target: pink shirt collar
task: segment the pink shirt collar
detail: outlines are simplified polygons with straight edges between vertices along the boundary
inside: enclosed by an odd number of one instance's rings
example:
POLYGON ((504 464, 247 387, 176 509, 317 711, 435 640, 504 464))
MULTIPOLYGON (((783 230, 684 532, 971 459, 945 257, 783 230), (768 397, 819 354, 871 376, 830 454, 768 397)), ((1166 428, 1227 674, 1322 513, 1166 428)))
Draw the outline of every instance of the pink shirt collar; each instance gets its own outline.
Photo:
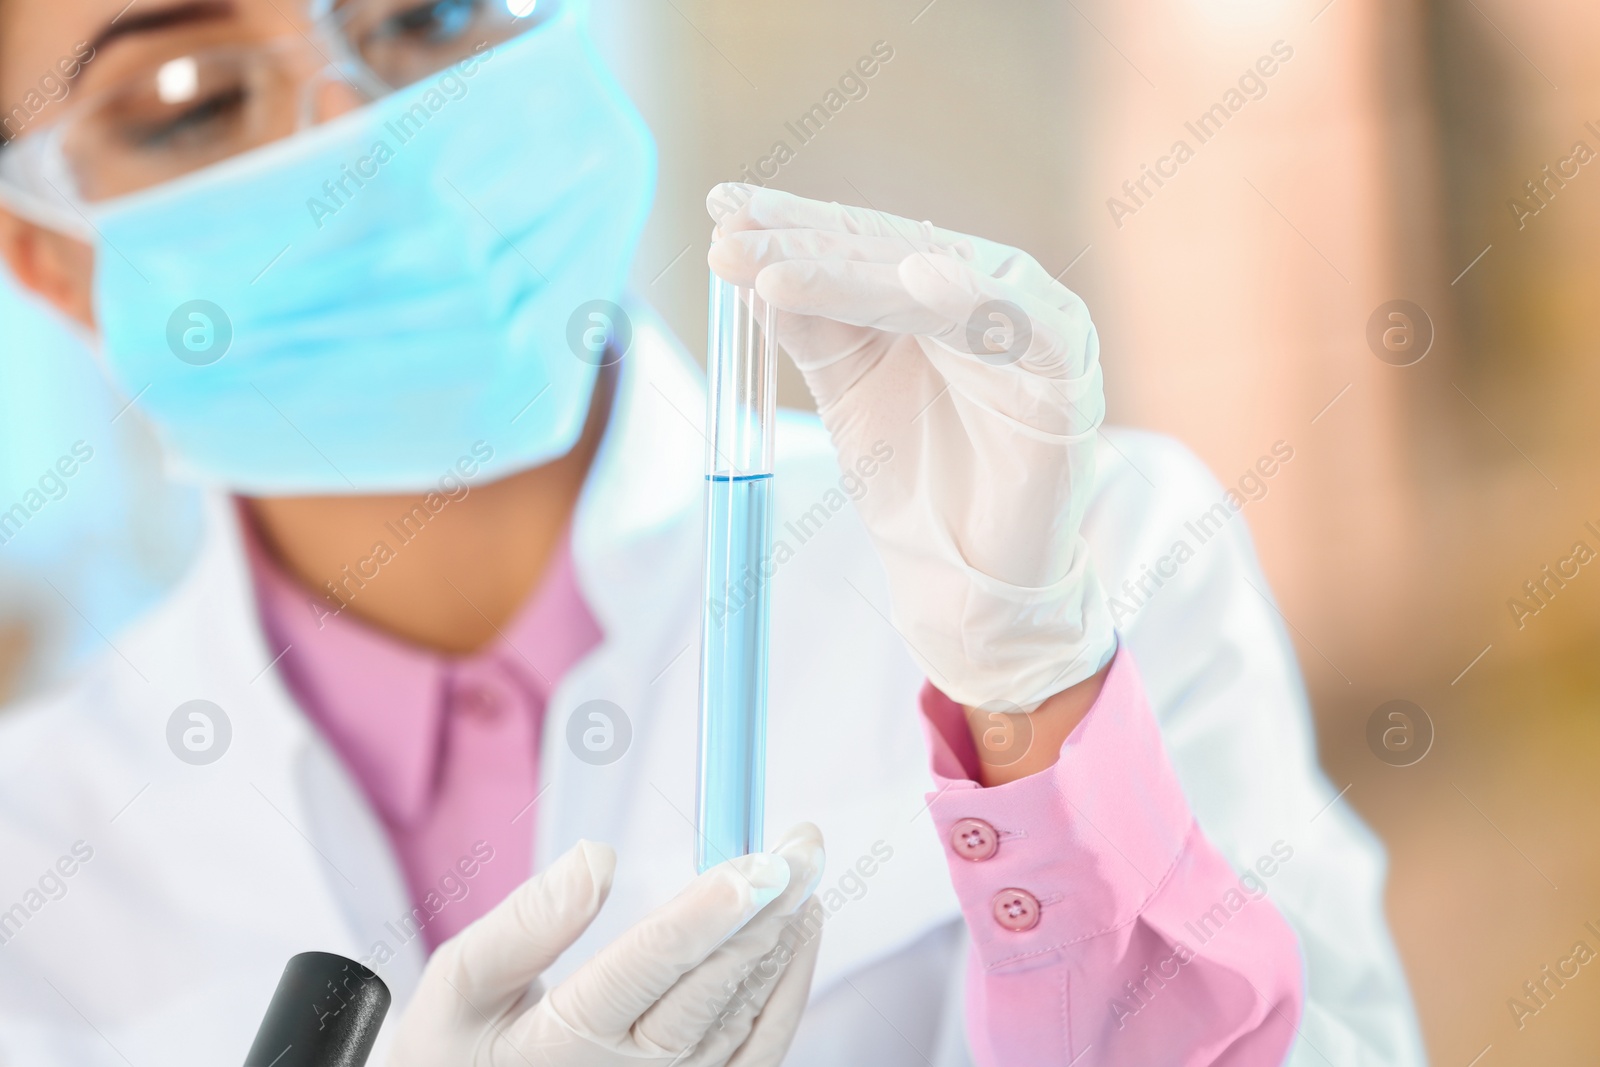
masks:
POLYGON ((347 610, 329 615, 326 601, 305 589, 268 556, 246 515, 242 519, 264 632, 294 696, 333 744, 392 830, 399 832, 426 816, 437 799, 447 710, 458 701, 462 681, 489 672, 509 678, 541 712, 559 678, 599 642, 602 634, 580 591, 572 563, 569 533, 563 533, 542 583, 492 644, 467 656, 452 656, 423 649, 378 631, 347 610))

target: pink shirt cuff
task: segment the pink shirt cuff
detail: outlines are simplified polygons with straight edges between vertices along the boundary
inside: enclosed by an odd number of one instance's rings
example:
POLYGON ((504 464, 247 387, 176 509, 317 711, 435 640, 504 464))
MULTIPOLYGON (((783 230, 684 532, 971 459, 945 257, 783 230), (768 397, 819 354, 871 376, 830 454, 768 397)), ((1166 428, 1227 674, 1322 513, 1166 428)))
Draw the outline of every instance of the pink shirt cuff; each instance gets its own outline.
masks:
MULTIPOLYGON (((1298 942, 1254 873, 1237 874, 1200 832, 1171 766, 1132 656, 1119 649, 1095 705, 1067 739, 1053 767, 1003 785, 983 789, 974 779, 977 753, 962 709, 932 686, 924 687, 922 703, 937 788, 928 801, 972 941, 967 984, 967 1031, 977 1064, 1075 1063, 1082 1067, 1155 1063, 1185 1067, 1269 1067, 1283 1062, 1301 1013, 1303 981, 1298 942)), ((1279 841, 1271 853, 1287 860, 1293 847, 1279 841)))
POLYGON ((929 684, 922 693, 936 787, 930 806, 980 958, 987 968, 1001 967, 1093 937, 1133 921, 1170 873, 1181 855, 1193 818, 1163 749, 1157 724, 1147 708, 1136 666, 1125 650, 1118 650, 1096 703, 1063 745, 1058 761, 1051 768, 1004 785, 984 788, 975 781, 976 753, 962 708, 929 684), (1038 923, 1028 930, 1008 929, 990 915, 996 894, 1011 887, 1035 896, 1039 905, 1038 923), (996 851, 984 860, 968 858, 988 848, 982 841, 960 848, 958 824, 977 819, 995 828, 996 851))

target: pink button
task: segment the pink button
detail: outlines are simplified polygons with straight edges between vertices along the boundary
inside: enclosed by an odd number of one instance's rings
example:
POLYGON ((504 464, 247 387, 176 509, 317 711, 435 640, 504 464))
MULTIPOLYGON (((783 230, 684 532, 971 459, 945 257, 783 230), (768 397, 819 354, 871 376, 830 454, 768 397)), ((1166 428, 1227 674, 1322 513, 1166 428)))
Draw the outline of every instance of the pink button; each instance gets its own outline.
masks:
POLYGON ((1031 894, 1024 890, 1008 887, 993 898, 993 913, 997 923, 1006 929, 1019 932, 1031 929, 1038 924, 1040 916, 1040 906, 1038 900, 1031 894))
POLYGON ((484 722, 492 722, 498 719, 503 709, 504 702, 500 694, 490 687, 481 684, 468 682, 457 691, 455 702, 456 710, 469 717, 484 722))
POLYGON ((981 861, 992 857, 998 849, 998 836, 993 826, 984 820, 972 818, 958 820, 953 826, 950 839, 952 847, 958 856, 970 861, 981 861))

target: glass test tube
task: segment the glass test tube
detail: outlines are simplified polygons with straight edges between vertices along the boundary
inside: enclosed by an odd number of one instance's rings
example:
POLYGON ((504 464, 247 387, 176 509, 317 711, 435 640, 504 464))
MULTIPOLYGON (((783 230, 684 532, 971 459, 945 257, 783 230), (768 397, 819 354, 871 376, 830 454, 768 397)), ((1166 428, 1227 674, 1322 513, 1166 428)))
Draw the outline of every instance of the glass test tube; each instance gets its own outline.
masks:
POLYGON ((753 290, 736 287, 710 274, 706 489, 706 526, 699 706, 696 867, 701 871, 725 860, 761 849, 764 809, 769 611, 768 584, 771 550, 771 497, 775 390, 774 312, 753 290))

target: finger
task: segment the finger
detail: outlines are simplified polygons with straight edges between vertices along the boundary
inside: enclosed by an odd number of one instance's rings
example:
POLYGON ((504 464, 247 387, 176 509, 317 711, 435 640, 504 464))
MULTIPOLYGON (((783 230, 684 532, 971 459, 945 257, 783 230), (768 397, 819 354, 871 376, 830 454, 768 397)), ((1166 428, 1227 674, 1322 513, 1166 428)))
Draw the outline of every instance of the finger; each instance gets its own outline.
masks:
POLYGON ((760 1010, 747 1036, 725 1067, 777 1067, 785 1058, 807 1004, 821 942, 820 924, 815 934, 800 941, 794 957, 783 972, 770 996, 760 1010))
POLYGON ((598 912, 610 890, 616 855, 608 846, 582 840, 545 871, 522 884, 499 905, 439 947, 428 962, 408 1016, 442 1018, 492 1016, 511 1003, 579 937, 598 912))
POLYGON ((756 290, 774 307, 792 314, 822 318, 851 325, 941 339, 953 351, 979 356, 992 365, 1021 362, 1038 373, 1069 377, 1082 373, 1087 339, 1094 330, 1083 302, 1063 287, 1056 287, 1057 304, 985 275, 957 257, 938 252, 905 256, 893 269, 883 264, 850 261, 788 260, 764 268, 756 278, 756 290))
POLYGON ((753 1017, 767 999, 793 952, 778 949, 781 935, 820 881, 825 857, 821 833, 813 824, 802 823, 788 831, 772 851, 783 858, 793 873, 783 893, 697 967, 686 974, 640 1018, 634 1029, 641 1042, 672 1053, 695 1046, 714 1028, 727 1023, 723 1016, 744 1012, 753 1017))
POLYGON ((1007 245, 880 211, 806 199, 786 192, 735 183, 725 183, 714 188, 708 198, 708 208, 719 221, 712 239, 744 231, 807 229, 899 240, 910 251, 928 246, 958 255, 982 272, 1040 294, 1060 283, 1030 255, 1007 245))
POLYGON ((751 286, 763 267, 788 260, 828 260, 896 264, 908 254, 942 252, 943 247, 927 242, 908 241, 897 237, 860 236, 813 229, 785 229, 781 230, 750 230, 726 233, 714 242, 708 253, 708 263, 719 276, 736 285, 751 286))
POLYGON ((909 291, 896 264, 819 260, 792 260, 767 266, 756 276, 755 289, 770 304, 781 311, 897 333, 931 335, 950 328, 947 318, 916 299, 909 291))
POLYGON ((1083 302, 1062 287, 1057 287, 1062 307, 977 271, 956 257, 940 254, 925 256, 906 256, 896 271, 909 297, 945 321, 948 328, 928 335, 939 337, 949 349, 991 365, 1017 364, 1047 377, 1072 378, 1085 373, 1088 358, 1096 353, 1090 342, 1094 329, 1083 302))
POLYGON ((451 978, 459 991, 475 1001, 518 994, 551 965, 587 929, 609 893, 615 868, 615 852, 608 846, 584 840, 579 842, 545 871, 520 885, 502 902, 447 943, 456 943, 451 978))
POLYGON ((811 229, 924 242, 950 248, 964 242, 973 243, 978 240, 967 235, 868 208, 855 207, 805 198, 784 191, 734 183, 722 183, 711 190, 707 201, 708 209, 722 234, 759 229, 811 229))
POLYGON ((697 966, 784 890, 790 880, 790 869, 781 857, 759 852, 722 863, 696 878, 684 891, 625 932, 549 994, 550 1006, 568 1026, 585 1033, 614 1038, 623 1034, 688 971, 697 966))

